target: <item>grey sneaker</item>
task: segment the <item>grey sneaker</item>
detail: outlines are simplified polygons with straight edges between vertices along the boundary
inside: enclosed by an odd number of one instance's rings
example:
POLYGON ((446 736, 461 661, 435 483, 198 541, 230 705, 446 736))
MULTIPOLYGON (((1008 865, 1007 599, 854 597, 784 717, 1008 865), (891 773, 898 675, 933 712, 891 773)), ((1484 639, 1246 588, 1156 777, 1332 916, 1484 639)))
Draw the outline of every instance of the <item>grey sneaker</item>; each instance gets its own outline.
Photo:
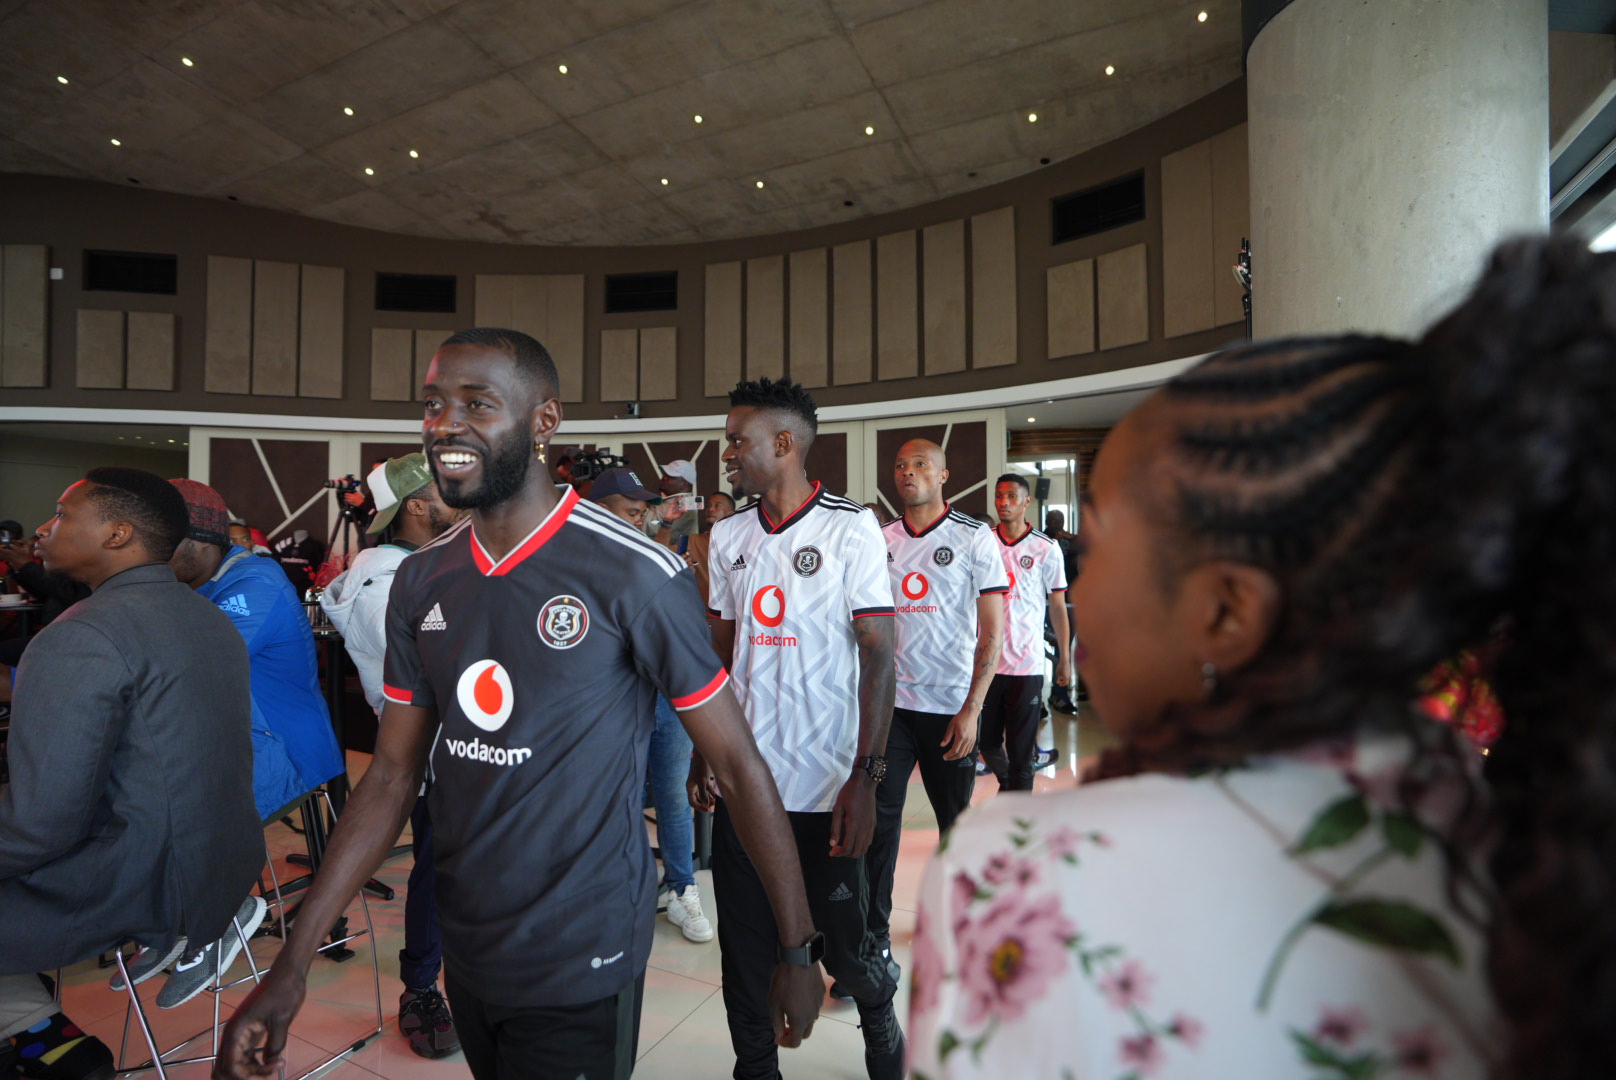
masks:
POLYGON ((685 887, 683 893, 671 892, 668 899, 667 913, 669 921, 680 928, 684 936, 690 941, 701 943, 710 941, 714 936, 714 929, 702 909, 698 885, 692 884, 685 887))
MULTIPOLYGON (((131 958, 124 963, 132 984, 139 985, 169 966, 182 956, 187 944, 186 939, 182 934, 166 954, 144 946, 131 958)), ((113 976, 110 981, 110 988, 116 992, 126 989, 122 973, 113 976)))
POLYGON ((240 950, 242 936, 250 938, 261 924, 267 912, 267 903, 260 897, 252 895, 245 900, 234 917, 234 925, 228 927, 221 938, 176 963, 173 972, 157 996, 157 1005, 164 1010, 174 1008, 190 1000, 212 984, 216 973, 227 972, 240 950), (237 934, 237 926, 241 927, 241 935, 237 934))

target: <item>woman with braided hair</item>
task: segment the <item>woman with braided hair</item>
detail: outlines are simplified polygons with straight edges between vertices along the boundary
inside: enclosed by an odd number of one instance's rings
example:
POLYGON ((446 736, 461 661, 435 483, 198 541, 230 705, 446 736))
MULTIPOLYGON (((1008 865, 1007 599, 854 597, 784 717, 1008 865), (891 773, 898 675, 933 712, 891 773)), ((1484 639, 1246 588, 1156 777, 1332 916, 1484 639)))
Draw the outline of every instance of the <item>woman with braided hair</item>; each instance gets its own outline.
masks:
POLYGON ((1416 343, 1361 336, 1284 340, 1222 352, 1170 383, 1116 427, 1101 450, 1084 504, 1073 593, 1081 670, 1100 718, 1120 740, 1098 783, 1048 797, 996 800, 963 816, 927 871, 914 940, 911 1051, 916 1077, 1430 1077, 1559 1080, 1610 1075, 1616 1052, 1616 558, 1616 256, 1591 254, 1569 239, 1505 244, 1467 299, 1416 343), (1420 702, 1442 664, 1487 656, 1491 702, 1507 719, 1487 758, 1420 702))

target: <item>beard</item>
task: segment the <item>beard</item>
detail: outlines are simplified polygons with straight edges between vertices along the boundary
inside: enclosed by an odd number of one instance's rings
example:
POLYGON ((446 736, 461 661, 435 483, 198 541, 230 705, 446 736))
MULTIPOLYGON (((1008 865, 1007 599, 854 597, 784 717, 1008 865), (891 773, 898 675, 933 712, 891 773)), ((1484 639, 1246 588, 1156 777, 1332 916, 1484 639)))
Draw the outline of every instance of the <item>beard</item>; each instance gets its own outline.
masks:
POLYGON ((439 474, 436 459, 432 459, 432 469, 442 500, 448 507, 458 510, 488 509, 502 505, 524 488, 530 475, 533 458, 531 437, 525 430, 517 429, 502 442, 490 448, 482 463, 482 481, 477 487, 468 487, 466 480, 439 474))

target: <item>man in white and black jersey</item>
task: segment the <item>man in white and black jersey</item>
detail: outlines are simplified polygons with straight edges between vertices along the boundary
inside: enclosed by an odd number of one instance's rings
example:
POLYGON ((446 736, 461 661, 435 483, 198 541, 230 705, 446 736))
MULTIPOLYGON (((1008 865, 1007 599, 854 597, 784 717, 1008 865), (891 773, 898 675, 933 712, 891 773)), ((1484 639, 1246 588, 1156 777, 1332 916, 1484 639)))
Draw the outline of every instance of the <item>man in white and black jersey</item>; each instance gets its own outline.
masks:
MULTIPOLYGON (((743 382, 732 392, 723 463, 737 493, 754 499, 712 529, 709 600, 714 648, 726 663, 759 748, 777 781, 791 823, 815 924, 823 930, 825 967, 857 1002, 871 1080, 899 1080, 904 1074, 904 1043, 892 1001, 897 983, 867 926, 868 891, 865 858, 875 824, 875 790, 886 768, 884 753, 893 704, 892 595, 885 576, 885 549, 873 516, 858 504, 827 492, 804 476, 804 459, 818 427, 814 400, 794 382, 743 382)), ((735 1080, 772 1080, 780 1074, 765 1007, 775 926, 753 866, 735 842, 726 788, 716 801, 699 750, 691 774, 691 800, 701 809, 714 809, 713 872, 725 1002, 735 1059, 735 1080)))
POLYGON ((998 780, 1001 790, 1032 791, 1043 679, 1045 612, 1054 628, 1057 646, 1055 683, 1069 687, 1071 678, 1070 634, 1065 603, 1066 579, 1060 546, 1025 520, 1031 495, 1025 477, 1007 472, 996 481, 994 503, 999 522, 993 531, 1009 578, 1010 590, 1005 599, 1006 629, 1001 658, 984 705, 981 733, 983 758, 998 780))
POLYGON ((944 449, 928 440, 910 440, 899 449, 894 466, 894 481, 902 516, 883 527, 888 572, 896 610, 895 707, 887 746, 888 770, 877 791, 878 821, 868 858, 872 893, 869 924, 884 952, 889 950, 893 882, 909 779, 917 764, 942 833, 970 803, 975 781, 974 756, 982 707, 1000 659, 1008 579, 990 527, 951 508, 942 497, 948 474, 944 449))
POLYGON ((239 1008, 227 1029, 215 1075, 236 1080, 275 1074, 319 939, 397 838, 430 756, 434 783, 430 792, 447 988, 468 1066, 477 1080, 625 1080, 635 1062, 641 994, 655 918, 656 874, 642 820, 643 791, 656 694, 667 696, 733 804, 733 823, 759 875, 779 935, 767 944, 773 1040, 793 1046, 809 1033, 824 989, 811 944, 817 941, 788 820, 722 668, 709 651, 693 576, 681 560, 615 516, 549 480, 544 460, 562 415, 554 366, 540 343, 517 331, 478 328, 451 335, 432 360, 425 389, 424 447, 444 503, 472 515, 401 562, 388 601, 383 710, 373 762, 354 790, 294 929, 270 973, 239 1008))

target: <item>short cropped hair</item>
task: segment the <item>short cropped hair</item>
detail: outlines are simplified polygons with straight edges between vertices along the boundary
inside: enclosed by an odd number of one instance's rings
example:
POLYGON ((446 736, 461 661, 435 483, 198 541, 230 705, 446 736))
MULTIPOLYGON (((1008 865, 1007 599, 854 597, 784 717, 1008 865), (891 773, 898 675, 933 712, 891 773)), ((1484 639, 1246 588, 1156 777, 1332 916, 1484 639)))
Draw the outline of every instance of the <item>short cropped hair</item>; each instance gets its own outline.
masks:
POLYGON ((132 524, 143 547, 155 559, 167 562, 189 529, 189 513, 184 497, 169 481, 144 470, 110 466, 91 469, 83 478, 93 486, 86 489, 86 495, 104 521, 122 521, 132 524))
POLYGON ((552 396, 559 395, 559 379, 553 360, 543 345, 531 336, 519 331, 489 327, 476 327, 455 332, 439 347, 467 345, 489 348, 509 353, 515 361, 518 371, 531 386, 552 396))
POLYGON ((817 433, 817 406, 813 398, 803 386, 788 379, 772 380, 766 377, 759 380, 739 382, 729 395, 731 407, 746 406, 782 413, 790 418, 793 431, 805 454, 817 433))
POLYGON ((1027 480, 1023 475, 1016 473, 1006 473, 999 476, 995 482, 995 488, 998 484, 1007 483, 1011 483, 1019 485, 1030 495, 1031 489, 1027 480))

